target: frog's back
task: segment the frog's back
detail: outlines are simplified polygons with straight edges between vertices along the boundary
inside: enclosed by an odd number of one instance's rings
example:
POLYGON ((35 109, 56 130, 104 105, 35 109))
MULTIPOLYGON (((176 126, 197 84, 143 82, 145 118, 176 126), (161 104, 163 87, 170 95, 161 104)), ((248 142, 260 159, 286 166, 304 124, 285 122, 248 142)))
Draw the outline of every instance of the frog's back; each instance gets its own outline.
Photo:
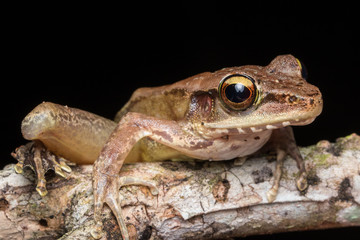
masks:
POLYGON ((188 109, 189 103, 189 93, 185 90, 176 88, 169 90, 166 89, 166 85, 162 87, 152 88, 140 88, 135 91, 131 98, 120 111, 116 114, 115 121, 117 122, 128 112, 135 112, 142 113, 146 115, 155 117, 161 119, 175 120, 179 120, 183 119, 188 109))
POLYGON ((197 86, 199 86, 198 82, 208 77, 212 73, 205 72, 188 78, 170 85, 160 86, 162 87, 140 88, 135 91, 130 99, 120 111, 116 114, 115 121, 117 122, 128 112, 136 112, 161 119, 174 120, 179 120, 183 119, 188 111, 191 99, 191 95, 196 91, 197 86))

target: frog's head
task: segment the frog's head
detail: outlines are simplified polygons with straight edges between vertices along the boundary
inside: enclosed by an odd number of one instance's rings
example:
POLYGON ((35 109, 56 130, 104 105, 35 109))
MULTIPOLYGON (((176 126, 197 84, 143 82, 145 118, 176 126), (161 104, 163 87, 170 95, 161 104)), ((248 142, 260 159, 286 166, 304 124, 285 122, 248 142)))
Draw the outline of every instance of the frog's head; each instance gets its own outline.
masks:
POLYGON ((226 68, 214 73, 211 79, 215 87, 215 80, 217 85, 216 96, 214 96, 213 117, 210 121, 204 123, 204 126, 210 128, 237 128, 254 132, 269 129, 274 129, 290 125, 305 125, 310 123, 321 113, 323 103, 321 94, 318 88, 310 84, 306 80, 306 72, 301 62, 296 58, 290 55, 283 55, 275 58, 269 65, 264 67, 256 66, 245 66, 233 68, 226 68))

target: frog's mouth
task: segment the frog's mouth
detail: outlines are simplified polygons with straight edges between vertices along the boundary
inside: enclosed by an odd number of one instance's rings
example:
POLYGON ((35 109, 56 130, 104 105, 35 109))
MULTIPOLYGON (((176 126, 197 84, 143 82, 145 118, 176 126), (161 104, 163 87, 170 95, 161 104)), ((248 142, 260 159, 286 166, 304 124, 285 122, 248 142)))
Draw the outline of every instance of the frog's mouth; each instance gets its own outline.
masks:
POLYGON ((225 129, 231 129, 235 128, 239 130, 240 133, 244 133, 259 132, 266 130, 271 130, 285 127, 290 126, 296 126, 307 125, 313 122, 317 116, 321 113, 322 109, 322 103, 317 106, 310 111, 302 112, 284 112, 279 114, 266 116, 259 114, 251 114, 246 116, 238 117, 230 117, 226 119, 214 122, 208 122, 203 125, 208 128, 225 129))
POLYGON ((236 128, 237 129, 242 133, 260 132, 266 130, 272 130, 289 126, 298 126, 307 125, 311 123, 315 120, 316 117, 315 117, 304 120, 297 120, 299 119, 291 120, 287 120, 279 122, 275 122, 266 124, 262 124, 260 123, 256 124, 254 123, 250 125, 241 125, 234 123, 230 121, 225 121, 214 123, 205 123, 205 127, 211 128, 215 128, 230 129, 236 128))

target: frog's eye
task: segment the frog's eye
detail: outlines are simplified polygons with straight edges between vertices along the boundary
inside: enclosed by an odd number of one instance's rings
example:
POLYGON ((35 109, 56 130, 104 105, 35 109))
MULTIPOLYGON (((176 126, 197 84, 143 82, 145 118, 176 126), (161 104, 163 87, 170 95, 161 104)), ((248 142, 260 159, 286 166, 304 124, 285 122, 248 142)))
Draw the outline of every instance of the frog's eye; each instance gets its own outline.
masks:
POLYGON ((251 106, 256 98, 257 92, 255 84, 253 79, 249 77, 244 75, 236 74, 237 75, 232 75, 225 78, 220 82, 218 90, 220 98, 225 105, 231 109, 236 110, 244 110, 251 106))
POLYGON ((302 62, 297 58, 296 58, 298 65, 299 65, 302 77, 302 78, 306 80, 308 76, 307 68, 306 67, 303 63, 304 62, 302 62))

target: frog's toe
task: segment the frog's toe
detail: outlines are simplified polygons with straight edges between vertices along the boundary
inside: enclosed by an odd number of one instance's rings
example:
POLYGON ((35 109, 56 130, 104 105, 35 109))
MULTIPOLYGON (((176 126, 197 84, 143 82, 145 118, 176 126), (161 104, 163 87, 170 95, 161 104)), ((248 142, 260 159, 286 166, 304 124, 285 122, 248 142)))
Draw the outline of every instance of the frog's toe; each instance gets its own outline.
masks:
POLYGON ((34 141, 18 148, 11 155, 19 162, 15 165, 14 170, 18 173, 23 173, 23 169, 26 167, 30 167, 37 175, 37 183, 36 190, 41 196, 45 196, 47 194, 46 185, 45 175, 47 171, 52 170, 58 175, 67 178, 67 174, 64 172, 70 173, 71 169, 68 165, 66 160, 62 158, 55 155, 47 150, 45 146, 39 141, 34 141))
POLYGON ((44 162, 45 160, 47 165, 46 168, 48 168, 44 171, 47 171, 51 169, 55 171, 55 173, 65 178, 67 177, 65 173, 62 170, 69 173, 71 172, 71 168, 66 164, 67 161, 61 157, 59 157, 48 151, 45 151, 45 158, 42 158, 44 162))
POLYGON ((116 218, 119 225, 122 236, 122 237, 124 240, 128 240, 130 239, 128 230, 125 222, 123 219, 121 207, 119 197, 117 196, 119 196, 118 192, 114 193, 108 193, 106 200, 107 205, 109 206, 116 218))
POLYGON ((248 157, 249 156, 245 156, 243 157, 239 157, 234 160, 234 164, 235 166, 239 166, 239 167, 243 165, 246 161, 248 157))
MULTIPOLYGON (((23 145, 15 149, 15 151, 11 153, 11 156, 17 160, 19 162, 14 166, 14 170, 19 174, 23 173, 23 169, 24 167, 25 161, 27 158, 28 153, 28 149, 31 148, 31 147, 33 143, 31 142, 26 145, 23 145)), ((32 166, 28 166, 31 167, 32 169, 32 166)))
POLYGON ((120 188, 123 186, 134 185, 140 185, 149 187, 150 190, 152 195, 158 195, 159 191, 156 185, 152 182, 148 180, 144 180, 142 179, 129 176, 123 176, 122 178, 121 176, 119 180, 120 188))
POLYGON ((109 206, 116 218, 119 225, 123 240, 128 240, 130 239, 126 224, 123 218, 122 214, 121 205, 119 197, 120 182, 118 176, 113 176, 101 173, 97 173, 94 184, 94 206, 95 204, 94 213, 94 219, 96 223, 96 228, 91 233, 94 238, 101 237, 102 233, 102 226, 101 215, 104 203, 105 203, 109 206))
POLYGON ((103 234, 102 233, 102 226, 103 228, 102 224, 98 223, 97 223, 94 228, 94 230, 93 228, 90 232, 91 236, 95 239, 99 239, 101 238, 103 234))
POLYGON ((90 233, 93 238, 95 239, 99 239, 102 237, 103 233, 103 225, 101 219, 101 214, 103 209, 104 197, 104 192, 102 191, 94 191, 94 216, 95 226, 91 231, 90 233))
POLYGON ((267 191, 266 196, 269 203, 273 203, 271 202, 275 201, 276 198, 278 193, 278 186, 274 186, 269 190, 267 191))
POLYGON ((307 176, 306 172, 301 172, 299 176, 296 180, 296 184, 299 191, 304 191, 308 186, 307 180, 307 176))
POLYGON ((38 179, 37 186, 36 185, 36 190, 39 194, 39 195, 43 197, 43 196, 47 195, 48 192, 46 188, 46 180, 44 179, 38 179))
POLYGON ((21 174, 23 173, 23 167, 24 167, 22 163, 18 162, 14 167, 14 169, 16 173, 21 174))

